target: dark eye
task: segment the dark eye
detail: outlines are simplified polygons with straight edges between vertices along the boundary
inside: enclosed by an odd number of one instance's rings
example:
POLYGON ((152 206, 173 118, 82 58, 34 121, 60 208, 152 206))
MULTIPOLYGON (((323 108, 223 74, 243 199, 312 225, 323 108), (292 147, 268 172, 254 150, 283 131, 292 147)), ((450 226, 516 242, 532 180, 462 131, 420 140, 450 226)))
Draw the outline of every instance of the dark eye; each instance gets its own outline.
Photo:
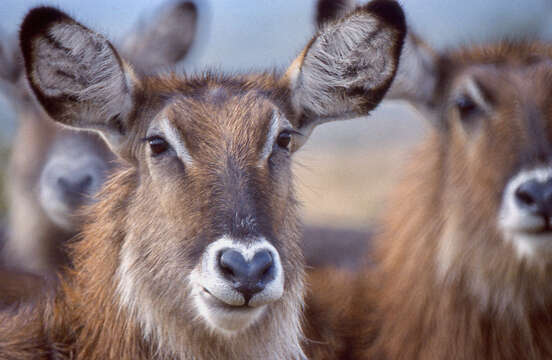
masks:
POLYGON ((289 146, 291 141, 291 133, 287 131, 283 130, 278 136, 276 142, 279 147, 289 150, 289 146))
POLYGON ((153 156, 157 156, 162 154, 166 152, 169 148, 169 144, 162 138, 158 136, 148 137, 147 139, 151 152, 153 156))
POLYGON ((461 117, 464 120, 468 119, 478 111, 478 107, 474 100, 472 99, 467 95, 462 95, 455 100, 455 105, 458 110, 461 117))

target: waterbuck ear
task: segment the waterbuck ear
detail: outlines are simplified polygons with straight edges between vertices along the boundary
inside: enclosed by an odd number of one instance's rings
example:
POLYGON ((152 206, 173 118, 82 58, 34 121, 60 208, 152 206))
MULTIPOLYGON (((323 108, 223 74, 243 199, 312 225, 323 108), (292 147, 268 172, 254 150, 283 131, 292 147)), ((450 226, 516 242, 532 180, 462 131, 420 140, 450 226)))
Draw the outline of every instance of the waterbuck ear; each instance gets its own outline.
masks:
POLYGON ((104 136, 114 151, 118 152, 126 141, 126 136, 129 126, 129 115, 133 108, 132 89, 136 82, 129 67, 125 65, 112 46, 105 38, 81 25, 59 10, 49 7, 39 7, 30 11, 24 19, 20 31, 20 44, 24 60, 26 76, 37 99, 51 117, 58 122, 73 127, 97 130, 104 136))
POLYGON ((322 28, 326 23, 337 20, 346 14, 354 9, 356 1, 354 0, 318 0, 316 5, 315 16, 315 23, 318 28, 322 28))
POLYGON ((432 118, 434 117, 434 110, 431 104, 434 97, 438 81, 439 72, 438 68, 440 60, 438 54, 433 50, 417 36, 410 31, 405 40, 398 71, 394 81, 386 96, 387 99, 395 99, 407 101, 423 114, 432 118))
POLYGON ((0 89, 7 95, 11 97, 16 95, 15 89, 14 89, 21 75, 23 67, 19 49, 17 45, 16 36, 12 37, 0 32, 0 89))
POLYGON ((349 118, 366 115, 380 102, 388 89, 395 75, 406 30, 406 26, 404 14, 399 4, 392 0, 376 0, 364 6, 356 8, 353 12, 333 22, 326 23, 287 71, 284 79, 291 88, 291 99, 292 105, 298 116, 294 125, 307 136, 317 124, 333 120, 349 118))
POLYGON ((127 37, 121 50, 125 57, 141 70, 146 72, 160 67, 172 65, 183 59, 187 53, 196 35, 197 15, 197 7, 193 1, 177 1, 161 7, 150 18, 140 21, 135 28, 127 37))

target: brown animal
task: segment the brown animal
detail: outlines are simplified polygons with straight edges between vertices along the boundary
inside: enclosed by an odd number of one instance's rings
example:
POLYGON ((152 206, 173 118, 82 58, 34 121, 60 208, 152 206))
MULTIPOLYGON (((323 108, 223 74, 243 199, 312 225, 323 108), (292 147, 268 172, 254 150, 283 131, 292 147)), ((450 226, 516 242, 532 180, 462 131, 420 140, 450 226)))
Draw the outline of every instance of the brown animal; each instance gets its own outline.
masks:
MULTIPOLYGON (((376 342, 357 358, 416 359, 548 359, 552 357, 552 272, 552 230, 550 226, 552 203, 552 105, 548 94, 552 88, 552 45, 535 41, 524 40, 473 47, 437 54, 418 41, 410 41, 411 54, 423 54, 424 70, 431 75, 410 99, 416 99, 416 105, 433 115, 434 130, 416 155, 403 182, 394 193, 394 203, 387 216, 384 233, 375 241, 377 270, 368 272, 366 276, 377 280, 377 286, 369 289, 374 295, 374 327, 377 331, 376 342), (426 87, 432 91, 421 93, 426 87)), ((403 83, 422 78, 416 71, 402 75, 403 83)), ((414 86, 401 89, 406 95, 414 86)))
MULTIPOLYGON (((94 133, 63 128, 54 124, 36 102, 26 86, 22 72, 22 60, 18 47, 7 41, 0 49, 0 88, 13 103, 17 111, 19 126, 15 137, 7 176, 9 207, 8 235, 2 257, 6 265, 49 275, 66 262, 64 244, 78 232, 84 219, 79 214, 80 207, 91 202, 113 168, 115 157, 98 135, 94 133)), ((149 72, 175 63, 184 57, 195 35, 196 7, 191 1, 181 1, 163 6, 148 21, 143 21, 124 41, 122 52, 137 65, 140 71, 149 72)))
MULTIPOLYGON (((407 100, 426 115, 434 126, 428 137, 412 158, 403 180, 392 195, 393 200, 385 218, 383 233, 374 239, 374 254, 367 254, 376 264, 368 268, 342 294, 348 307, 343 308, 340 299, 323 305, 333 311, 326 315, 327 327, 336 331, 329 334, 310 333, 327 347, 311 345, 314 359, 552 359, 552 230, 550 224, 552 213, 552 103, 548 95, 552 89, 552 48, 551 44, 527 39, 474 46, 438 53, 412 34, 407 39, 396 78, 387 96, 407 100)), ((338 286, 343 282, 339 274, 331 273, 323 277, 314 272, 308 281, 314 289, 307 307, 315 311, 329 286, 338 286)))
POLYGON ((291 154, 303 144, 314 127, 323 122, 366 114, 380 102, 395 75, 405 30, 404 15, 395 1, 379 0, 359 9, 316 35, 283 76, 273 73, 233 77, 211 74, 189 77, 172 73, 154 76, 138 75, 107 40, 53 8, 37 8, 28 13, 21 27, 20 40, 29 82, 37 98, 51 117, 64 125, 98 130, 123 162, 92 206, 81 240, 72 245, 71 257, 76 269, 65 273, 58 289, 51 297, 13 312, 0 313, 0 358, 146 359, 290 359, 302 357, 300 323, 303 292, 303 259, 299 244, 297 206, 292 183, 291 154))

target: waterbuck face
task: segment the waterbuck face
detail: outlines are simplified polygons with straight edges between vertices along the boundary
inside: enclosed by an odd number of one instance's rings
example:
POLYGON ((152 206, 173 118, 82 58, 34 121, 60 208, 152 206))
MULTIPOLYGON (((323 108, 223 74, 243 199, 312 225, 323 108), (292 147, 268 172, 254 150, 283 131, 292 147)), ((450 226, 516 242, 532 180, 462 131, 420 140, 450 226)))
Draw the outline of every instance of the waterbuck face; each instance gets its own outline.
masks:
POLYGON ((511 261, 521 264, 521 260, 530 264, 549 265, 552 260, 552 231, 550 224, 552 153, 552 103, 547 95, 552 90, 549 81, 552 69, 550 47, 545 44, 519 41, 469 48, 450 53, 438 54, 414 36, 409 36, 403 57, 410 53, 410 59, 401 64, 397 78, 388 95, 392 98, 406 99, 426 114, 435 127, 435 134, 439 139, 445 177, 441 191, 447 213, 447 234, 454 234, 443 239, 440 262, 448 268, 455 262, 462 262, 459 252, 468 251, 466 258, 480 258, 481 262, 497 269, 511 261), (472 239, 467 243, 456 243, 457 234, 459 239, 472 239), (417 81, 421 81, 419 91, 414 91, 417 81))
POLYGON ((38 181, 38 195, 41 207, 52 222, 62 229, 71 233, 77 230, 82 222, 82 215, 79 210, 84 205, 94 201, 94 196, 99 190, 114 166, 115 157, 98 135, 91 132, 58 128, 52 133, 52 137, 38 181))
POLYGON ((133 174, 132 194, 125 202, 127 216, 116 279, 122 306, 140 319, 145 333, 178 341, 179 330, 200 323, 217 333, 232 335, 251 329, 251 334, 269 324, 293 324, 285 336, 297 337, 302 296, 303 258, 298 244, 296 202, 294 197, 291 169, 292 155, 303 143, 316 125, 335 119, 365 115, 377 105, 390 85, 396 70, 405 31, 404 15, 396 2, 379 0, 362 7, 320 31, 282 77, 266 74, 231 78, 215 75, 188 77, 174 74, 149 77, 138 76, 106 40, 55 9, 39 7, 26 16, 20 35, 27 75, 32 89, 48 113, 57 121, 70 126, 97 130, 107 140, 113 150, 128 163, 126 172, 133 174))
POLYGON ((278 301, 291 301, 291 294, 300 294, 303 262, 298 242, 296 206, 290 169, 293 143, 299 135, 279 106, 271 99, 257 90, 217 81, 204 79, 195 84, 192 95, 185 92, 174 93, 153 117, 146 130, 139 152, 142 183, 137 191, 138 201, 134 204, 131 217, 149 219, 138 226, 138 234, 123 253, 122 272, 122 290, 129 291, 126 284, 137 283, 139 279, 129 280, 139 267, 141 276, 153 268, 156 277, 170 269, 181 268, 176 274, 166 274, 174 283, 187 284, 189 290, 184 293, 180 287, 162 289, 171 300, 195 309, 213 328, 230 333, 246 328, 264 313, 268 304, 278 301), (288 296, 282 300, 284 289, 288 296))
POLYGON ((464 56, 469 58, 466 64, 455 64, 443 110, 448 121, 443 126, 449 134, 449 159, 455 165, 450 167, 450 178, 448 182, 458 197, 453 203, 463 201, 469 208, 476 209, 481 219, 494 219, 497 233, 488 237, 492 247, 513 247, 519 258, 527 258, 530 262, 545 263, 552 261, 552 229, 550 225, 552 198, 552 103, 547 95, 552 89, 549 81, 552 71, 549 47, 537 44, 503 44, 488 50, 483 54, 476 51, 464 56), (469 55, 477 59, 470 62, 469 55))

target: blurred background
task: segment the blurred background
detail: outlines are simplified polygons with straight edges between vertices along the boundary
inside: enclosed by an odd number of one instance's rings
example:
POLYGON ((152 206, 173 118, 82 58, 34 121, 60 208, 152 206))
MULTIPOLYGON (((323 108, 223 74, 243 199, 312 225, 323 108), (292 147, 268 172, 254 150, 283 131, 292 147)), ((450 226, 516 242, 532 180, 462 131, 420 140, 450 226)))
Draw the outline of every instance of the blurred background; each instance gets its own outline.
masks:
MULTIPOLYGON (((304 204, 304 218, 307 223, 338 227, 365 228, 375 220, 385 204, 386 195, 396 181, 401 163, 407 160, 407 152, 423 137, 427 124, 406 105, 398 102, 383 102, 371 117, 324 125, 315 131, 307 145, 296 155, 298 164, 296 174, 301 198, 304 204)), ((178 67, 187 72, 211 68, 232 72, 241 72, 272 67, 283 69, 288 65, 315 31, 314 18, 315 0, 200 0, 199 5, 198 33, 189 55, 178 67)), ((411 28, 436 49, 453 47, 466 42, 481 42, 511 36, 536 35, 549 40, 552 36, 552 0, 463 0, 402 0, 411 28)), ((134 24, 164 0, 55 0, 1 0, 0 5, 0 34, 5 39, 15 36, 22 17, 33 6, 46 4, 58 6, 86 25, 106 35, 115 42, 129 32, 134 24)), ((13 135, 17 128, 15 113, 8 99, 0 93, 0 171, 3 175, 13 135)), ((5 210, 0 200, 0 213, 5 210)))

